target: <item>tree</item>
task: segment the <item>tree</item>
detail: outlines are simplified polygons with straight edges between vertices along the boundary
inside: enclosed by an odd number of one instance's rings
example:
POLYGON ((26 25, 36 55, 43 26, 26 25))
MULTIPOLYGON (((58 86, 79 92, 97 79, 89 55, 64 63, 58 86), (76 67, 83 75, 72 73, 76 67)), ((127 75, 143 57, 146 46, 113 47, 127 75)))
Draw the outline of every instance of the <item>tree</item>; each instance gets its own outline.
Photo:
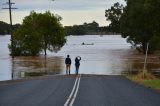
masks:
POLYGON ((111 7, 110 9, 105 10, 105 17, 108 19, 106 20, 111 22, 109 25, 109 26, 112 30, 112 32, 119 33, 120 33, 120 18, 122 14, 123 10, 122 12, 123 8, 123 5, 120 5, 118 2, 116 3, 112 6, 111 7))
MULTIPOLYGON (((66 40, 64 34, 64 29, 61 24, 60 21, 62 19, 60 16, 52 14, 49 11, 44 13, 45 14, 39 13, 35 13, 37 12, 32 11, 29 16, 26 16, 23 21, 23 24, 14 32, 13 37, 13 44, 14 50, 12 54, 15 55, 35 55, 39 55, 40 52, 44 51, 46 56, 46 50, 57 52, 64 44, 66 40)), ((11 50, 11 47, 10 48, 11 50)))
POLYGON ((160 50, 160 14, 159 16, 160 12, 159 10, 160 8, 160 1, 158 0, 153 0, 155 1, 149 0, 145 0, 145 4, 144 5, 147 16, 149 22, 148 23, 148 28, 149 26, 148 30, 151 30, 151 38, 149 40, 150 46, 149 50, 150 48, 150 51, 160 50))
POLYGON ((133 42, 135 46, 140 45, 141 49, 142 47, 142 51, 144 54, 146 50, 146 46, 148 42, 150 44, 149 49, 149 53, 153 53, 153 52, 159 44, 152 41, 158 41, 154 39, 156 39, 160 37, 160 10, 159 12, 160 6, 160 1, 158 0, 126 0, 127 4, 123 11, 124 11, 120 20, 121 20, 121 33, 123 37, 127 37, 128 39, 128 41, 133 42), (153 47, 155 48, 152 48, 153 47))

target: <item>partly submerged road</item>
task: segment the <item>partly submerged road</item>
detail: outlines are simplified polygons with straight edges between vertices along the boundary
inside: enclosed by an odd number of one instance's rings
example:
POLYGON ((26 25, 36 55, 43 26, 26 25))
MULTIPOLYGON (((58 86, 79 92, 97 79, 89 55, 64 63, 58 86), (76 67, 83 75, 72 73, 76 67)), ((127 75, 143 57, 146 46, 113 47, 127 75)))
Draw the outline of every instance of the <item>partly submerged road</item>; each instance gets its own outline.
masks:
POLYGON ((159 106, 160 104, 160 93, 159 93, 155 91, 136 84, 132 82, 121 76, 109 76, 87 75, 80 75, 77 77, 73 75, 69 76, 53 76, 37 79, 18 81, 0 82, 0 106, 159 106))

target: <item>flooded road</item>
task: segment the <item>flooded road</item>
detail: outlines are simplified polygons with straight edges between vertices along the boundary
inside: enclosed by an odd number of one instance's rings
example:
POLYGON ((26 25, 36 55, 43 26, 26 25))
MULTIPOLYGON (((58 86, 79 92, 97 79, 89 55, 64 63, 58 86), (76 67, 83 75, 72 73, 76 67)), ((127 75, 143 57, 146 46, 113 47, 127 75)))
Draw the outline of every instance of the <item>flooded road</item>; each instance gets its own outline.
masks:
MULTIPOLYGON (((0 36, 0 80, 8 80, 12 78, 12 71, 13 73, 13 78, 16 79, 23 77, 24 77, 23 73, 26 72, 41 72, 49 75, 52 74, 65 74, 65 69, 64 58, 65 60, 67 54, 69 54, 70 55, 72 60, 71 73, 75 73, 74 60, 76 56, 81 56, 82 58, 80 68, 79 70, 81 74, 98 74, 113 75, 117 75, 121 74, 122 71, 127 70, 134 69, 138 69, 143 66, 144 55, 139 54, 133 49, 131 49, 131 45, 126 42, 126 39, 120 37, 122 36, 118 35, 107 35, 101 36, 97 35, 75 36, 68 36, 67 38, 67 42, 64 46, 58 53, 54 53, 48 52, 46 59, 43 55, 35 57, 15 57, 13 61, 9 55, 8 44, 10 41, 10 36, 8 35, 6 36, 0 36)), ((158 61, 159 61, 157 57, 153 56, 152 55, 152 59, 156 60, 156 61, 153 66, 153 62, 151 62, 152 69, 156 69, 160 66, 158 61)))

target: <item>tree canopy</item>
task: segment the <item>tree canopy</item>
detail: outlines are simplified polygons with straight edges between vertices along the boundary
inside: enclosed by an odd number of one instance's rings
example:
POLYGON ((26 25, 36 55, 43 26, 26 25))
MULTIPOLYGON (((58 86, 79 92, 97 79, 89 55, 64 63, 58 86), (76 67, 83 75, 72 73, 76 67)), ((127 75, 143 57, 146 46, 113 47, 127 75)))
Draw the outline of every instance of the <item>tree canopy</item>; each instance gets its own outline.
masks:
POLYGON ((117 4, 116 2, 113 6, 112 5, 110 9, 105 10, 105 16, 107 19, 106 20, 111 22, 109 25, 109 26, 112 30, 112 32, 119 33, 120 33, 120 20, 123 10, 123 5, 121 5, 121 4, 117 2, 117 4))
POLYGON ((127 4, 123 11, 124 11, 121 18, 121 32, 123 37, 127 37, 129 42, 135 43, 133 44, 136 45, 140 45, 142 48, 142 50, 145 54, 147 42, 148 44, 149 42, 149 52, 151 53, 155 50, 157 50, 160 46, 159 47, 160 35, 160 10, 159 12, 160 6, 160 1, 158 0, 126 0, 127 4))
MULTIPOLYGON (((37 13, 33 11, 32 11, 29 16, 26 16, 23 21, 22 25, 13 33, 13 51, 11 54, 15 56, 26 55, 38 55, 43 51, 44 51, 46 56, 46 50, 57 52, 64 44, 66 40, 65 37, 64 33, 64 29, 60 22, 60 21, 62 18, 60 16, 56 15, 53 14, 48 11, 44 13, 37 13)), ((11 45, 10 47, 10 52, 11 50, 11 45)))

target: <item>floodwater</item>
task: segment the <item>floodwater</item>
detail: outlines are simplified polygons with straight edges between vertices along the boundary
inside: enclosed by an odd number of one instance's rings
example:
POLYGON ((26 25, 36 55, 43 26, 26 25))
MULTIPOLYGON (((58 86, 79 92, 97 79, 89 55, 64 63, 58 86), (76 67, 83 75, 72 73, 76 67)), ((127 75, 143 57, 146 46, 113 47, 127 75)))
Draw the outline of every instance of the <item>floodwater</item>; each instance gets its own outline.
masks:
MULTIPOLYGON (((79 71, 79 73, 84 74, 92 74, 113 75, 118 75, 122 73, 122 71, 127 71, 133 69, 138 69, 143 67, 143 65, 144 55, 140 54, 139 54, 133 49, 131 49, 131 45, 125 41, 127 40, 123 38, 122 39, 120 35, 106 35, 102 36, 96 35, 74 36, 68 36, 67 38, 67 42, 58 53, 47 52, 47 57, 45 58, 43 54, 43 52, 41 56, 31 57, 16 57, 13 59, 9 56, 8 43, 10 43, 10 35, 5 35, 7 36, 0 36, 0 80, 8 80, 12 79, 12 75, 13 75, 13 79, 18 79, 25 76, 22 74, 25 72, 31 73, 29 72, 44 72, 48 75, 59 74, 65 74, 65 66, 64 61, 68 53, 71 57, 72 61, 71 69, 71 73, 74 74, 75 72, 74 60, 76 56, 81 56, 82 59, 79 71)), ((160 66, 158 61, 159 61, 157 57, 153 56, 151 56, 150 61, 155 60, 154 65, 152 64, 151 63, 152 69, 158 69, 160 66)))

